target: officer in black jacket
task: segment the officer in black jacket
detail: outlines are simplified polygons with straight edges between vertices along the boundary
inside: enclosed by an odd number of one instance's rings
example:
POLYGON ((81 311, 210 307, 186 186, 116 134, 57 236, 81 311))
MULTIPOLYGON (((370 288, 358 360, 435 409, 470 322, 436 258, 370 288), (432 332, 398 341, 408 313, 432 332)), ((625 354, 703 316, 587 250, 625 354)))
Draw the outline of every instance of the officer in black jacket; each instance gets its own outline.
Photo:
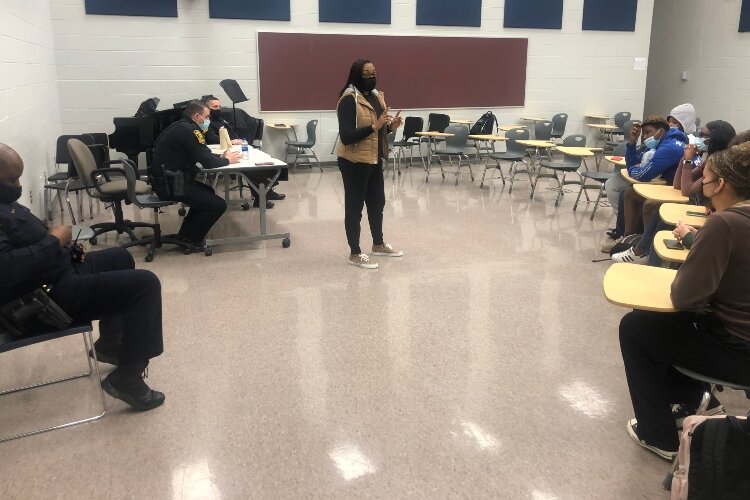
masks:
POLYGON ((200 163, 203 168, 216 168, 240 162, 241 153, 227 150, 220 156, 214 155, 206 145, 204 133, 208 130, 210 122, 209 111, 205 104, 196 100, 188 103, 185 110, 184 119, 171 125, 160 134, 155 143, 152 167, 152 182, 154 191, 161 199, 178 201, 184 203, 190 207, 177 236, 193 245, 195 250, 200 250, 207 233, 226 210, 226 203, 222 198, 216 195, 211 187, 194 179, 198 171, 196 163, 200 163))
MULTIPOLYGON (((211 122, 205 136, 206 144, 220 144, 220 128, 226 128, 232 144, 235 145, 242 143, 242 139, 232 126, 225 120, 221 117, 221 104, 219 99, 212 95, 204 95, 201 100, 209 109, 211 122)), ((265 171, 259 171, 251 172, 245 175, 256 185, 263 183, 267 185, 270 178, 275 175, 275 171, 265 171)), ((274 208, 273 200, 282 200, 286 198, 286 195, 278 192, 271 188, 267 194, 266 209, 274 208)), ((257 208, 259 205, 259 197, 256 191, 251 188, 254 196, 253 206, 257 208)), ((247 143, 252 143, 251 138, 247 138, 247 143)), ((286 180, 286 178, 281 178, 278 180, 286 180)))
POLYGON ((98 360, 119 366, 101 382, 105 391, 139 410, 149 410, 163 404, 165 397, 163 393, 151 390, 144 381, 142 375, 151 359, 163 353, 161 291, 159 279, 150 271, 134 269, 134 261, 127 250, 117 247, 82 255, 76 260, 69 248, 73 236, 69 225, 48 227, 25 207, 17 203, 22 191, 20 180, 23 170, 23 163, 19 155, 7 145, 0 144, 0 277, 0 306, 44 286, 53 300, 77 323, 99 320, 100 337, 95 344, 98 360))

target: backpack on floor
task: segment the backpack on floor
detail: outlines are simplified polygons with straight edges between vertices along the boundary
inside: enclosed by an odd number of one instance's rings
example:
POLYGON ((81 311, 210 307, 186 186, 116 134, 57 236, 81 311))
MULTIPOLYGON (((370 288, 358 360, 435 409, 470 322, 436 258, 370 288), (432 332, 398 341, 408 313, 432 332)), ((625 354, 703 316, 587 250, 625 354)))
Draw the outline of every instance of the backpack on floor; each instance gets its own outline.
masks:
POLYGON ((493 125, 499 125, 496 116, 490 111, 486 111, 474 124, 470 130, 470 135, 487 135, 493 133, 493 125))
POLYGON ((623 239, 623 241, 618 243, 613 246, 609 253, 610 257, 617 253, 622 252, 631 248, 635 246, 640 242, 642 235, 638 234, 634 234, 628 236, 623 239))
POLYGON ((750 498, 750 478, 748 472, 750 465, 750 422, 744 417, 722 416, 690 416, 685 419, 681 436, 678 457, 679 466, 672 479, 671 492, 671 500, 687 500, 746 499, 750 498))

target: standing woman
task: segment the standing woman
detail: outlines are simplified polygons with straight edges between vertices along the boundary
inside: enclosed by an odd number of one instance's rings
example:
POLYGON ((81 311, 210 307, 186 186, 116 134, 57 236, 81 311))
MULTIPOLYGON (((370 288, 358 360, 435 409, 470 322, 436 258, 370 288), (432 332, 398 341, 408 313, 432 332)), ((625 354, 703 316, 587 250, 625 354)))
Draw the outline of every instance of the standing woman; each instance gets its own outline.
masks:
POLYGON ((384 242, 382 231, 383 212, 385 201, 383 162, 388 156, 387 134, 401 125, 401 116, 389 117, 383 94, 376 89, 376 69, 369 60, 359 59, 352 64, 347 82, 341 92, 337 107, 340 141, 337 147, 338 165, 342 175, 345 193, 345 229, 350 250, 349 263, 355 266, 374 270, 378 265, 362 252, 359 246, 362 210, 366 206, 373 243, 372 252, 373 256, 400 257, 404 254, 384 242))

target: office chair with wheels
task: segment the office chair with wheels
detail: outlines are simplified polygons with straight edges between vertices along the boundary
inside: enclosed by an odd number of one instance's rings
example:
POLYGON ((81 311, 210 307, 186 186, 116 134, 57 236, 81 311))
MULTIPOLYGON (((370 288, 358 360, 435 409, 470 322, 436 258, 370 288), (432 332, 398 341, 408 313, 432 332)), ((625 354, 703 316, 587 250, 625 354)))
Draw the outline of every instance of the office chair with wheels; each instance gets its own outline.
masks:
MULTIPOLYGON (((147 244, 148 240, 139 240, 133 230, 140 227, 153 229, 153 225, 148 223, 136 222, 124 219, 122 203, 132 203, 128 197, 127 180, 122 169, 112 168, 97 168, 95 159, 90 149, 80 140, 74 138, 68 140, 68 149, 76 169, 89 195, 111 205, 115 218, 115 222, 107 222, 90 225, 94 232, 94 237, 89 240, 94 246, 98 235, 115 230, 118 234, 127 233, 131 241, 120 246, 127 248, 131 246, 147 244)), ((150 187, 144 181, 136 180, 135 191, 138 195, 150 192, 150 187)), ((123 164, 128 160, 124 159, 106 162, 106 165, 123 164)))

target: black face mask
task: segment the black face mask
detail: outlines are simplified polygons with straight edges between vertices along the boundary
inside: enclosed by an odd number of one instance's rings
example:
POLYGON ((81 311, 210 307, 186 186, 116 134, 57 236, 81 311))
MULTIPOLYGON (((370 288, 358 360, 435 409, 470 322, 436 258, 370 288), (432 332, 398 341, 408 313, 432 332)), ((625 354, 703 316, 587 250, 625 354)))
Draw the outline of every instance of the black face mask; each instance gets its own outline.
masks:
POLYGON ((357 86, 361 92, 370 92, 375 89, 377 77, 371 77, 369 78, 362 78, 360 83, 357 86))
POLYGON ((221 111, 220 109, 216 109, 214 110, 210 110, 210 119, 213 121, 220 121, 221 119, 221 111))
POLYGON ((18 186, 11 186, 0 182, 0 203, 10 204, 16 201, 21 197, 22 191, 22 187, 18 186))

